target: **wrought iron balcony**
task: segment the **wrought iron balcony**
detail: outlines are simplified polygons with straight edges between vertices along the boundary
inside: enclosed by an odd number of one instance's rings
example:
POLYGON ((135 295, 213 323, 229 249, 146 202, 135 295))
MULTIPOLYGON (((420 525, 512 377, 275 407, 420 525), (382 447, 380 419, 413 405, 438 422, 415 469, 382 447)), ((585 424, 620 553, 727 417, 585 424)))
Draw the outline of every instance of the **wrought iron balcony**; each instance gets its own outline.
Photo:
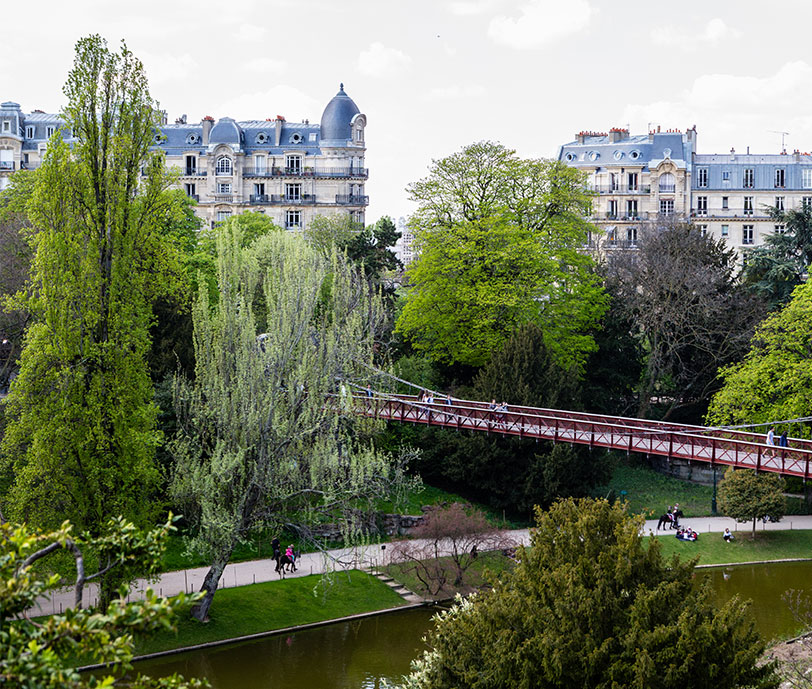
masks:
POLYGON ((676 189, 676 185, 670 184, 660 184, 658 188, 660 193, 675 193, 676 189))
POLYGON ((0 161, 0 171, 12 171, 15 169, 15 165, 14 161, 0 161))
POLYGON ((273 166, 271 167, 248 167, 243 169, 243 177, 293 177, 300 178, 304 177, 311 178, 357 178, 364 179, 368 178, 368 168, 351 167, 316 169, 309 167, 305 168, 299 167, 281 167, 273 166))
POLYGON ((649 184, 627 185, 621 185, 595 185, 590 189, 600 194, 646 194, 650 193, 651 188, 649 184))
POLYGON ((183 172, 183 176, 192 176, 201 177, 207 175, 207 172, 208 171, 196 168, 191 168, 187 167, 183 172))
POLYGON ((336 195, 336 204, 341 205, 361 205, 366 206, 369 202, 369 197, 366 195, 336 195))
POLYGON ((214 198, 215 202, 226 203, 232 203, 234 198, 233 193, 214 193, 214 198))

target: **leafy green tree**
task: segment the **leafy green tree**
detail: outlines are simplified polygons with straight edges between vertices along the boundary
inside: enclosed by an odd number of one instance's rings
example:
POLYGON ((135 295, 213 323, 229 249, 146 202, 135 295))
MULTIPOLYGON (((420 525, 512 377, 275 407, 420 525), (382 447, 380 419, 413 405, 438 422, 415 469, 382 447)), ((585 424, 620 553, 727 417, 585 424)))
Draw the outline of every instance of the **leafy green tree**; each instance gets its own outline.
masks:
POLYGON ((121 680, 122 671, 132 670, 133 635, 171 627, 171 618, 175 611, 186 604, 186 597, 182 595, 170 600, 156 597, 149 589, 145 600, 129 603, 122 598, 111 603, 104 611, 90 612, 81 608, 82 592, 86 583, 95 579, 99 573, 85 572, 87 551, 104 555, 109 567, 131 567, 156 575, 171 523, 147 533, 139 532, 132 524, 119 519, 110 521, 99 537, 75 536, 68 521, 52 532, 37 533, 25 526, 0 521, 0 594, 0 685, 8 687, 47 689, 90 689, 96 687, 126 686, 143 689, 177 689, 208 686, 199 680, 184 681, 178 676, 155 680, 140 675, 121 680), (40 578, 33 566, 60 551, 64 551, 73 557, 76 577, 74 588, 77 604, 64 614, 54 615, 38 622, 31 621, 27 615, 38 599, 59 583, 59 576, 40 578), (106 665, 107 676, 100 677, 81 673, 74 667, 76 658, 106 665))
MULTIPOLYGON (((548 505, 561 496, 583 496, 607 478, 608 466, 604 457, 583 447, 477 433, 457 434, 432 429, 419 433, 413 441, 422 451, 417 466, 425 480, 449 485, 469 496, 512 514, 529 515, 534 505, 548 505)), ((530 323, 520 327, 478 373, 471 388, 465 392, 475 399, 504 401, 512 405, 554 408, 580 408, 581 390, 576 372, 561 367, 545 343, 544 333, 538 325, 530 323)))
POLYGON ((738 283, 735 273, 735 255, 723 243, 701 233, 694 226, 677 223, 659 223, 642 229, 637 251, 614 257, 607 267, 608 291, 619 298, 645 355, 642 376, 637 388, 638 400, 636 415, 645 418, 654 414, 667 418, 677 415, 692 418, 703 413, 712 393, 718 388, 717 375, 720 367, 743 356, 755 326, 764 315, 763 305, 738 283), (668 400, 664 409, 652 411, 652 400, 656 397, 668 400))
POLYGON ((30 318, 30 311, 12 303, 6 303, 11 296, 22 290, 28 279, 33 254, 28 236, 31 231, 31 226, 26 213, 26 205, 32 193, 34 174, 27 171, 21 171, 12 177, 10 186, 0 193, 0 393, 7 391, 11 376, 16 372, 25 330, 30 318))
POLYGON ((531 531, 531 547, 521 550, 515 571, 503 573, 492 589, 460 602, 439 617, 428 637, 430 648, 415 664, 404 685, 410 689, 494 689, 522 687, 680 689, 687 687, 702 689, 777 688, 779 684, 773 665, 760 662, 765 647, 744 604, 735 598, 719 609, 714 606, 712 590, 706 585, 697 587, 693 580, 694 562, 664 561, 656 538, 646 547, 641 538, 642 519, 629 517, 621 507, 609 505, 606 501, 568 500, 557 503, 546 513, 537 511, 537 528, 531 531))
POLYGON ((765 235, 764 245, 747 250, 742 273, 743 282, 750 287, 774 308, 787 303, 794 289, 805 281, 812 258, 812 207, 805 204, 799 208, 782 211, 775 207, 768 208, 769 215, 775 223, 783 225, 785 230, 765 235))
MULTIPOLYGON (((149 152, 158 122, 156 104, 150 97, 142 65, 123 44, 119 53, 110 51, 101 36, 90 36, 77 42, 75 60, 64 89, 68 102, 62 117, 77 139, 71 150, 58 132, 52 137, 26 209, 35 230, 30 296, 21 301, 35 318, 27 333, 20 372, 7 401, 9 422, 3 444, 4 467, 13 472, 13 484, 3 500, 10 517, 49 529, 69 518, 77 528, 95 534, 112 515, 122 515, 139 524, 150 524, 155 516, 153 494, 159 480, 153 456, 160 439, 147 362, 154 299, 175 289, 181 280, 173 252, 160 231, 169 198, 162 156, 149 152)), ((102 604, 112 596, 118 583, 109 577, 102 578, 102 604)))
POLYGON ((352 429, 351 384, 364 382, 374 352, 374 335, 381 321, 381 302, 334 250, 327 258, 296 235, 276 232, 262 237, 249 249, 245 249, 238 225, 225 228, 218 238, 218 303, 210 304, 207 290, 202 286, 194 310, 196 371, 193 381, 178 378, 175 397, 179 429, 171 448, 176 461, 171 491, 197 530, 192 545, 212 562, 202 587, 204 597, 191 613, 204 621, 221 576, 236 544, 258 526, 295 528, 301 541, 319 545, 314 523, 338 523, 347 542, 362 537, 367 521, 362 517, 402 474, 389 457, 368 447, 352 429), (267 321, 258 326, 254 305, 260 293, 267 321))
POLYGON ((547 345, 564 367, 580 369, 595 343, 588 331, 605 310, 605 300, 590 257, 581 251, 591 226, 584 220, 591 202, 581 173, 556 162, 519 159, 514 152, 494 142, 479 142, 433 164, 428 177, 409 186, 410 198, 419 205, 411 220, 419 256, 408 269, 410 286, 406 303, 397 321, 396 331, 436 361, 482 366, 520 324, 534 322, 543 328, 547 345))
POLYGON ((751 342, 751 348, 742 362, 728 366, 719 375, 724 386, 712 398, 707 416, 708 423, 714 425, 759 424, 778 420, 808 417, 812 402, 812 283, 806 282, 796 288, 789 303, 781 310, 767 318, 758 328, 751 342))
POLYGON ((753 521, 751 539, 756 537, 756 520, 769 517, 771 521, 778 521, 784 516, 786 505, 784 496, 785 482, 779 475, 770 473, 759 473, 749 470, 735 470, 731 467, 726 470, 724 478, 719 487, 719 503, 722 513, 741 522, 753 521))

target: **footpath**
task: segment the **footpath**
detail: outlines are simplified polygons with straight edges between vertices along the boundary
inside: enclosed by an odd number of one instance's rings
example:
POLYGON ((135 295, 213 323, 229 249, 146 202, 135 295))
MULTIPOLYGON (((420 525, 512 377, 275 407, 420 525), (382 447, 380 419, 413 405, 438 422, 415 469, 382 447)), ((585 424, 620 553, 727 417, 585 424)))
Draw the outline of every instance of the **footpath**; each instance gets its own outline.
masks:
MULTIPOLYGON (((364 547, 332 550, 322 553, 306 553, 301 555, 297 563, 297 572, 286 573, 285 577, 299 577, 351 569, 378 569, 390 563, 388 553, 392 553, 392 544, 373 544, 364 547)), ((151 588, 161 596, 171 596, 182 592, 193 593, 200 589, 209 567, 198 567, 161 574, 155 581, 139 579, 131 586, 130 600, 142 599, 147 588, 151 588)), ((278 580, 282 577, 275 572, 276 563, 271 558, 228 564, 220 581, 219 588, 228 588, 278 580)), ((692 528, 699 533, 722 533, 726 527, 734 531, 750 531, 750 523, 740 524, 732 519, 724 517, 700 517, 696 518, 683 518, 681 523, 692 528)), ((33 614, 52 614, 61 612, 73 604, 74 593, 72 588, 56 590, 49 596, 41 598, 33 610, 33 614)), ((779 522, 758 523, 758 531, 791 530, 812 530, 812 515, 794 515, 786 517, 779 522)), ((529 529, 506 531, 507 536, 518 544, 530 544, 529 529)), ((643 535, 672 535, 673 531, 657 531, 657 520, 646 520, 643 535)), ((96 586, 92 584, 85 587, 83 600, 85 607, 95 603, 97 596, 96 586)))

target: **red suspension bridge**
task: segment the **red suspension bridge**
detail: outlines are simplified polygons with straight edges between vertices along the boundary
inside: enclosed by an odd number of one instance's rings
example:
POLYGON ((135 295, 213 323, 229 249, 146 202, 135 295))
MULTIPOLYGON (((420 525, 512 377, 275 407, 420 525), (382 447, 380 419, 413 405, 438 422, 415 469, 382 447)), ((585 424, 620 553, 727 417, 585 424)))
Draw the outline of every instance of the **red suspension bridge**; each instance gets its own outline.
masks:
POLYGON ((789 438, 791 448, 765 444, 765 435, 745 431, 668 423, 664 422, 542 408, 510 406, 506 409, 496 409, 484 402, 441 397, 433 402, 426 402, 415 396, 371 392, 366 395, 355 395, 352 402, 355 412, 365 416, 402 422, 606 448, 739 468, 747 468, 790 476, 809 478, 812 458, 812 440, 789 438))

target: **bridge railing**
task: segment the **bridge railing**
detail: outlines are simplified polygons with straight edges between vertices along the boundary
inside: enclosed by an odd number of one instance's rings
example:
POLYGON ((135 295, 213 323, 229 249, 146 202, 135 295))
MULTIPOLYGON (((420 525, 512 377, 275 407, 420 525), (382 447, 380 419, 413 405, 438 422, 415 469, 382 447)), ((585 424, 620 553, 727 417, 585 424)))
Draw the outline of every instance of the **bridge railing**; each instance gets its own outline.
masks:
POLYGON ((724 434, 712 434, 700 427, 573 412, 512 406, 506 411, 491 409, 487 403, 453 399, 451 406, 443 401, 426 403, 413 396, 398 395, 377 397, 354 396, 353 405, 356 412, 379 418, 415 423, 580 444, 664 456, 767 471, 809 478, 812 450, 801 447, 787 448, 767 445, 760 434, 742 434, 749 437, 729 437, 724 434))

